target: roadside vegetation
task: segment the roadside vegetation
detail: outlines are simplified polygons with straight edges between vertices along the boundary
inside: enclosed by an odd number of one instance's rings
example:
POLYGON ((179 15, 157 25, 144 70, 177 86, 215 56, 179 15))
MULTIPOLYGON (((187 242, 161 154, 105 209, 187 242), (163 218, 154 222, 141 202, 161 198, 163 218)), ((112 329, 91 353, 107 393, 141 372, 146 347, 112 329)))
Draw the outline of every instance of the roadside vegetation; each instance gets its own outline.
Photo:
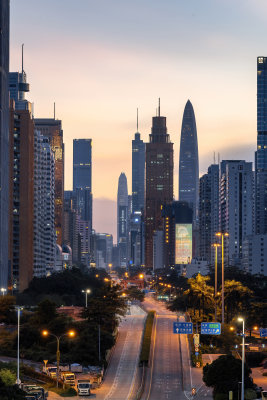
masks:
POLYGON ((141 348, 140 357, 140 365, 144 365, 146 366, 148 365, 150 352, 152 336, 152 332, 155 315, 155 311, 150 311, 147 316, 145 324, 145 326, 141 348))
MULTIPOLYGON (((79 363, 83 365, 94 365, 105 364, 105 354, 113 345, 115 341, 115 333, 121 317, 126 313, 127 308, 126 299, 122 296, 120 287, 111 285, 110 281, 98 271, 90 274, 74 269, 45 278, 34 279, 27 290, 18 296, 19 305, 27 305, 22 313, 21 321, 20 344, 21 358, 39 361, 47 359, 51 362, 56 361, 56 339, 52 336, 43 337, 41 333, 43 329, 59 336, 73 329, 76 333, 74 338, 62 337, 60 344, 61 362, 66 363, 79 363), (81 319, 77 321, 70 317, 57 312, 57 307, 63 304, 84 307, 85 303, 85 296, 82 290, 90 288, 91 292, 88 296, 88 309, 82 308, 81 319), (99 326, 100 328, 101 360, 99 359, 98 348, 98 338, 99 326), (40 301, 38 305, 33 303, 35 298, 40 301)), ((0 322, 5 324, 0 330, 0 347, 1 355, 15 357, 17 342, 16 313, 14 309, 16 299, 11 296, 0 296, 0 322)))

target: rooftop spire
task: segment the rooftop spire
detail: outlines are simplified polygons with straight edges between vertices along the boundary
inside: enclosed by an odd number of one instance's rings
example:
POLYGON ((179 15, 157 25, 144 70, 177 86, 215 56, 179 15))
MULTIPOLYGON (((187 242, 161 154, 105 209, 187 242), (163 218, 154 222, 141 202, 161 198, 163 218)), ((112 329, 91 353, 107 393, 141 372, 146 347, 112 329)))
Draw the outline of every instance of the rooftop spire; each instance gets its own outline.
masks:
POLYGON ((21 50, 21 67, 22 71, 21 71, 23 74, 23 51, 24 43, 22 43, 21 50))
POLYGON ((54 118, 55 120, 56 112, 56 106, 54 101, 54 118))
POLYGON ((159 104, 158 111, 158 115, 160 118, 160 97, 159 99, 159 104))
POLYGON ((137 133, 138 131, 138 121, 139 123, 138 116, 138 107, 137 110, 137 133))

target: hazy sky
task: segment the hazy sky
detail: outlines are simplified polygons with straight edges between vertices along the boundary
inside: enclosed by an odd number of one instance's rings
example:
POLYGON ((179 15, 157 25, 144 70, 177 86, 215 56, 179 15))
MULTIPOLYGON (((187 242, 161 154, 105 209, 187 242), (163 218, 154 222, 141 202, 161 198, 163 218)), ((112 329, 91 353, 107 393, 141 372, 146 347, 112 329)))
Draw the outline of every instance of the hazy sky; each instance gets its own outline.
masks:
POLYGON ((267 55, 266 40, 267 5, 266 0, 72 0, 11 0, 11 41, 10 70, 15 71, 21 69, 21 44, 24 43, 24 66, 31 88, 29 100, 34 101, 35 117, 53 117, 53 101, 56 101, 56 116, 63 121, 65 149, 65 189, 72 189, 72 139, 77 138, 93 138, 93 172, 94 226, 98 231, 115 233, 116 210, 115 203, 119 175, 124 170, 128 179, 128 188, 131 193, 131 141, 136 130, 136 108, 139 107, 139 129, 143 139, 147 142, 151 127, 151 118, 156 112, 158 97, 161 97, 161 114, 166 116, 168 129, 175 151, 175 198, 178 192, 178 170, 180 133, 183 111, 187 98, 191 100, 195 111, 198 134, 200 173, 204 173, 213 160, 213 151, 220 152, 221 158, 241 158, 253 162, 256 145, 256 56, 267 55))

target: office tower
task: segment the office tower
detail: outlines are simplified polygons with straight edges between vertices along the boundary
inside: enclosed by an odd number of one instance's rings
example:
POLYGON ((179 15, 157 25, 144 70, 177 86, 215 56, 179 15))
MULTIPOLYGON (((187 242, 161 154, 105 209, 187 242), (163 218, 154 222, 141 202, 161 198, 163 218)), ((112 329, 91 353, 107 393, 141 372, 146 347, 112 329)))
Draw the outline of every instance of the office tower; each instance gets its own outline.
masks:
POLYGON ((175 201, 163 206, 162 213, 164 224, 164 235, 163 239, 164 245, 164 268, 172 268, 176 265, 185 264, 190 263, 192 258, 193 240, 192 235, 193 211, 187 202, 175 201))
POLYGON ((0 41, 0 108, 0 182, 1 191, 0 189, 0 286, 7 289, 8 281, 8 221, 9 199, 9 182, 8 178, 9 170, 8 164, 9 144, 9 99, 8 84, 9 62, 9 13, 10 7, 9 0, 1 0, 0 5, 0 24, 1 28, 0 41))
POLYGON ((194 214, 194 221, 197 221, 198 201, 199 175, 198 146, 197 131, 194 111, 191 102, 188 100, 185 106, 182 123, 180 146, 179 171, 179 201, 186 201, 193 208, 194 214))
POLYGON ((128 260, 127 248, 128 230, 128 192, 127 179, 125 174, 121 172, 118 183, 117 202, 117 244, 119 248, 119 263, 121 267, 126 267, 128 260))
POLYGON ((42 135, 39 131, 35 130, 34 135, 34 255, 33 276, 38 277, 44 276, 54 271, 55 267, 56 236, 54 223, 55 219, 55 167, 54 154, 50 146, 48 138, 42 135))
POLYGON ((80 241, 81 261, 85 266, 89 267, 90 265, 91 260, 90 251, 90 247, 91 233, 90 228, 87 221, 82 220, 81 216, 77 214, 77 224, 80 241))
POLYGON ((74 199, 73 201, 74 196, 73 191, 64 191, 64 224, 63 239, 63 243, 71 247, 72 251, 73 264, 81 264, 81 239, 80 235, 78 231, 78 214, 74 207, 74 199))
POLYGON ((11 271, 11 282, 12 288, 16 291, 22 291, 27 288, 33 276, 33 254, 34 198, 34 125, 29 110, 20 110, 16 111, 14 108, 14 101, 11 101, 10 112, 9 163, 9 182, 10 186, 9 197, 10 201, 9 208, 9 260, 11 271))
POLYGON ((133 212, 140 211, 144 208, 144 199, 145 177, 145 143, 141 140, 141 136, 138 130, 138 113, 137 115, 137 131, 135 134, 135 138, 132 142, 132 208, 133 212))
POLYGON ((55 159, 55 225, 57 240, 57 244, 62 244, 63 233, 64 205, 64 147, 63 138, 62 121, 54 118, 50 119, 45 119, 35 118, 34 121, 36 130, 40 131, 41 135, 48 137, 51 148, 54 153, 55 159))
POLYGON ((252 163, 238 160, 225 160, 221 162, 221 172, 219 194, 219 219, 220 231, 229 233, 229 237, 226 241, 225 250, 225 259, 226 263, 229 262, 229 265, 239 265, 242 259, 242 252, 243 242, 245 238, 253 233, 253 180, 252 163))
POLYGON ((23 59, 23 46, 25 45, 22 45, 22 68, 21 72, 10 72, 9 75, 9 87, 10 99, 13 99, 15 102, 15 109, 18 110, 27 110, 32 111, 32 105, 25 97, 25 93, 29 92, 30 88, 29 84, 27 82, 27 78, 26 74, 24 70, 23 59))
POLYGON ((267 235, 248 235, 243 242, 242 266, 244 271, 248 272, 252 274, 259 274, 267 276, 267 235))
POLYGON ((142 264, 142 248, 143 244, 142 237, 142 215, 141 211, 136 211, 131 214, 130 220, 129 235, 129 249, 130 247, 129 261, 132 266, 141 266, 142 264))
POLYGON ((267 57, 258 57, 257 60, 257 150, 255 153, 255 171, 256 173, 255 186, 255 234, 267 234, 267 198, 266 194, 267 190, 267 57))
POLYGON ((153 235, 155 231, 163 230, 163 219, 161 213, 163 205, 173 202, 173 143, 170 142, 169 134, 167 133, 166 118, 160 115, 160 107, 159 105, 158 116, 152 118, 152 128, 151 133, 149 136, 149 143, 146 144, 146 193, 145 216, 145 266, 152 268, 153 266, 153 235))
POLYGON ((212 263, 214 260, 214 249, 212 246, 216 238, 215 234, 219 231, 219 165, 213 164, 208 169, 208 173, 202 176, 199 181, 199 251, 199 257, 212 263))
POLYGON ((113 237, 111 234, 103 233, 97 233, 96 236, 96 253, 98 254, 97 258, 97 267, 101 267, 98 264, 102 264, 102 268, 106 268, 108 271, 108 265, 112 263, 112 257, 113 241, 113 237))

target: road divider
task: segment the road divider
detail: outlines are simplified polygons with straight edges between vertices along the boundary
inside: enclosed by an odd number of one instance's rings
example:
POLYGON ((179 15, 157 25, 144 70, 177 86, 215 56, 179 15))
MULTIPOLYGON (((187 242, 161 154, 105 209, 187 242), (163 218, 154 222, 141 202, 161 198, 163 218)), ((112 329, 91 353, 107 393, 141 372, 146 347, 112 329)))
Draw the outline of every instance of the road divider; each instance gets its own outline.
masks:
POLYGON ((141 348, 140 355, 140 360, 139 362, 140 366, 148 366, 150 352, 151 342, 153 324, 155 315, 155 311, 149 311, 146 319, 144 331, 141 348))

